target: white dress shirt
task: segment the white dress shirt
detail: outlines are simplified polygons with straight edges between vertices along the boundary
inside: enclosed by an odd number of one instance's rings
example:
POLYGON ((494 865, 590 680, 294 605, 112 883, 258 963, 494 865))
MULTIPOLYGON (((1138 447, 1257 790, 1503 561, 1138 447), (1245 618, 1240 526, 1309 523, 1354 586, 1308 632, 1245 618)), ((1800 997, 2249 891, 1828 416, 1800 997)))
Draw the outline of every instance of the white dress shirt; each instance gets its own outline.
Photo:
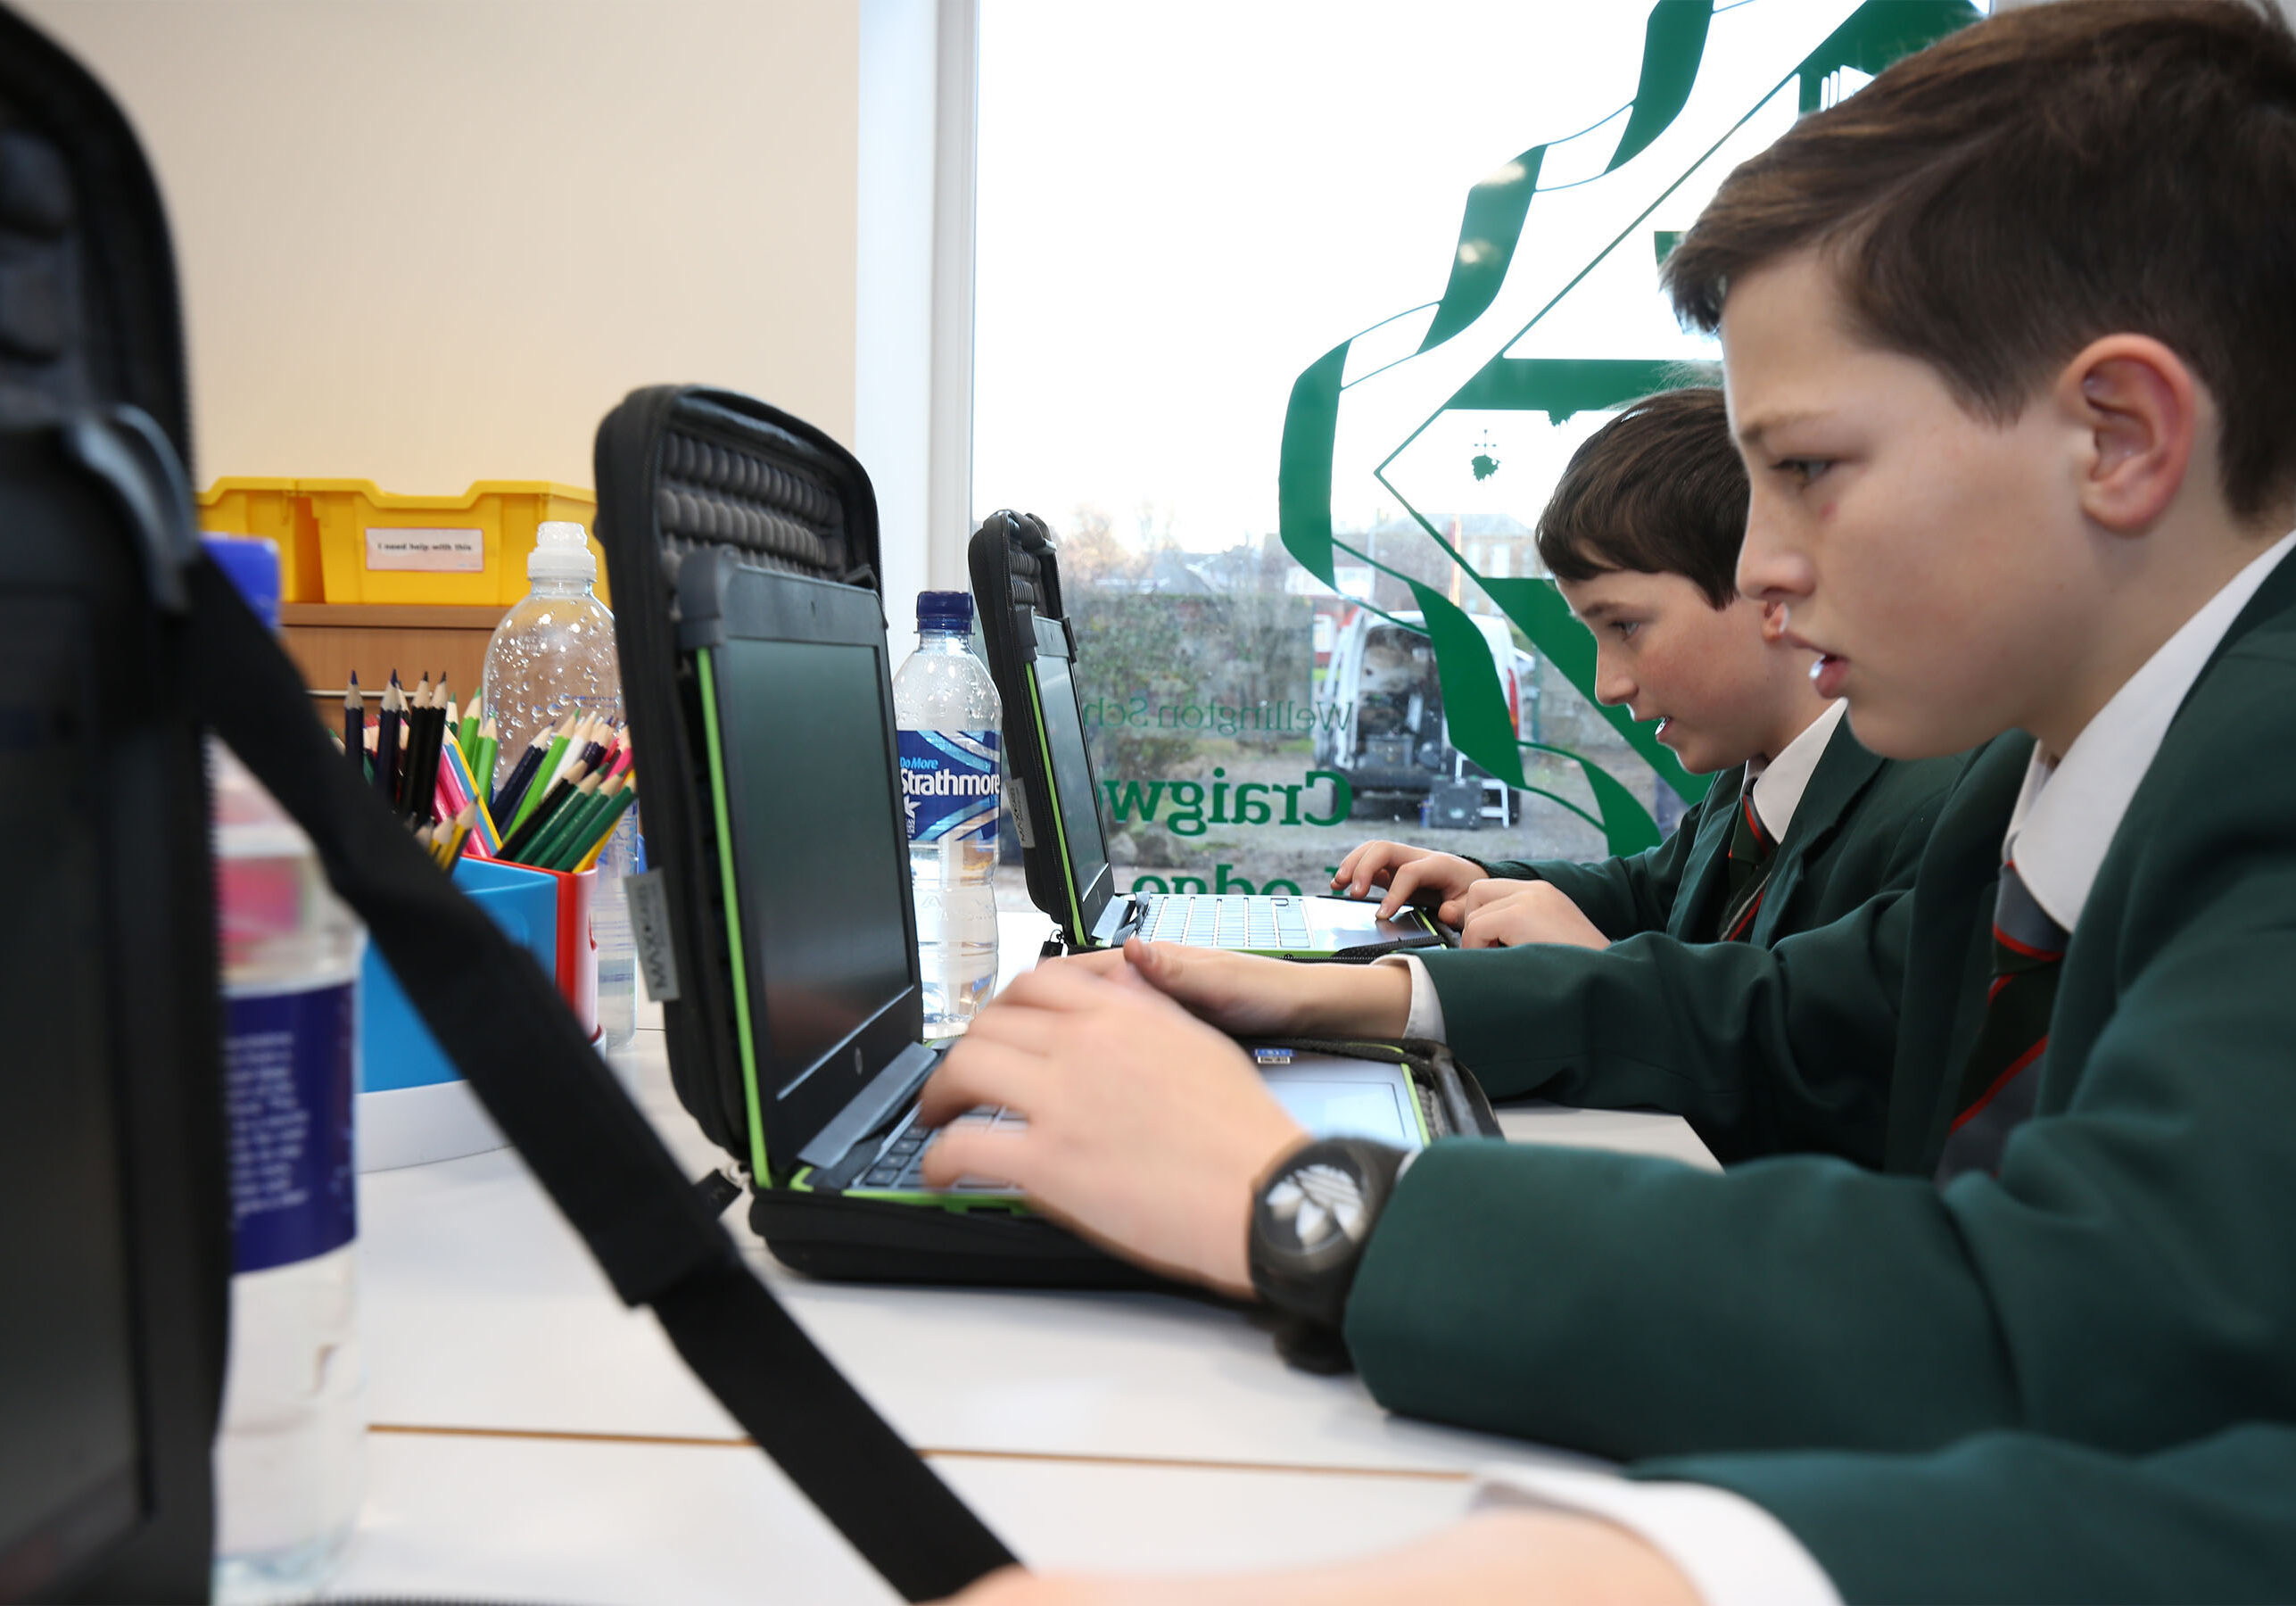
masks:
POLYGON ((2037 744, 2005 835, 2003 858, 2013 857, 2025 887, 2039 906, 2069 932, 2075 927, 2113 838, 2177 710, 2236 617, 2296 542, 2292 531, 2246 566, 2162 645, 2090 721, 2061 757, 2052 758, 2037 744))
MULTIPOLYGON (((2069 931, 2076 925, 2110 845, 2179 707, 2239 613, 2296 543, 2293 531, 2251 562, 2163 644, 2091 720, 2060 760, 2036 750, 2003 845, 2036 902, 2069 931)), ((1705 1485, 1635 1482, 1599 1474, 1511 1465, 1484 1469, 1478 1494, 1483 1503, 1532 1503, 1581 1511, 1624 1527, 1662 1552, 1688 1577, 1708 1606, 1769 1602, 1773 1606, 1839 1606, 1839 1595, 1816 1561, 1774 1515, 1738 1494, 1705 1485)), ((1416 1027, 1425 967, 1416 967, 1412 1022, 1416 1027)), ((1755 806, 1770 824, 1757 779, 1755 806)))
POLYGON ((1773 842, 1782 841, 1823 753, 1846 713, 1846 702, 1836 699, 1768 762, 1750 761, 1747 766, 1755 810, 1773 842))

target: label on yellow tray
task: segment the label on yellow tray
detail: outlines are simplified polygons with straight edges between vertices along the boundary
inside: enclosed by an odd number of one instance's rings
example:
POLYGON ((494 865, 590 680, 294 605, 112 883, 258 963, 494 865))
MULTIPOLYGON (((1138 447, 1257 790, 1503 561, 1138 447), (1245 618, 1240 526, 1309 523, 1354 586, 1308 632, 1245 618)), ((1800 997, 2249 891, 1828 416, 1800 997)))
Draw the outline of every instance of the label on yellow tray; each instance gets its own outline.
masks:
POLYGON ((478 528, 427 528, 366 526, 365 533, 367 570, 477 573, 484 570, 484 532, 478 528))

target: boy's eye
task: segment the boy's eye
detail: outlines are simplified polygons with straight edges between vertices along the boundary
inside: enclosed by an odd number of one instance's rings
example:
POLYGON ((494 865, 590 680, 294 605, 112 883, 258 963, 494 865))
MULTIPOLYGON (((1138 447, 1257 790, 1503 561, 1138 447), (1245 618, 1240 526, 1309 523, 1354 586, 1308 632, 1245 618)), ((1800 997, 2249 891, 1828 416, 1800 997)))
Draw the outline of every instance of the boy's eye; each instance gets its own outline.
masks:
POLYGON ((1772 465, 1774 470, 1793 479, 1801 485, 1806 486, 1823 475, 1831 466, 1830 460, 1813 458, 1790 458, 1779 460, 1772 465))
POLYGON ((1631 639, 1640 626, 1640 621, 1619 620, 1613 620, 1610 627, 1620 640, 1623 641, 1631 639))

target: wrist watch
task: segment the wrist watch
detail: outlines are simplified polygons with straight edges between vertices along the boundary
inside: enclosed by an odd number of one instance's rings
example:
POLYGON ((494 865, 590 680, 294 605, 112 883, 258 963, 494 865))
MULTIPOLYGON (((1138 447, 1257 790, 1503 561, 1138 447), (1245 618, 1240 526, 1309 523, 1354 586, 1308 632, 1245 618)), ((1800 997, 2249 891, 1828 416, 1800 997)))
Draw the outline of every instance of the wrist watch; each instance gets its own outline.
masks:
POLYGON ((1267 1304, 1293 1321, 1286 1354, 1305 1365, 1330 1360, 1335 1347, 1341 1370, 1346 1362, 1340 1335, 1345 1307, 1365 1246, 1409 1156, 1403 1150, 1367 1139, 1342 1137, 1308 1143, 1281 1160, 1254 1197, 1247 1249, 1253 1288, 1267 1304))

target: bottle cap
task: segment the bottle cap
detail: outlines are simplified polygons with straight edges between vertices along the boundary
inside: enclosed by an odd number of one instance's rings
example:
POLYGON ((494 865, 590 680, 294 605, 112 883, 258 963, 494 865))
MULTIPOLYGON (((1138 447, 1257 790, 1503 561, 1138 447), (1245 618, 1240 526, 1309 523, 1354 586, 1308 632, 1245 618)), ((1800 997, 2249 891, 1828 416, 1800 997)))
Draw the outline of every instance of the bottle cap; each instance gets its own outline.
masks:
POLYGON ((969 592, 959 591, 927 591, 919 592, 917 601, 917 618, 920 630, 948 630, 969 632, 972 622, 973 602, 969 592))
POLYGON ((268 538, 202 533, 201 538, 205 551, 268 629, 278 629, 281 585, 279 551, 277 542, 268 538))
POLYGON ((597 560, 591 550, 583 526, 574 522, 549 521, 538 525, 536 544, 527 558, 527 572, 530 582, 549 579, 594 582, 597 576, 597 560))

